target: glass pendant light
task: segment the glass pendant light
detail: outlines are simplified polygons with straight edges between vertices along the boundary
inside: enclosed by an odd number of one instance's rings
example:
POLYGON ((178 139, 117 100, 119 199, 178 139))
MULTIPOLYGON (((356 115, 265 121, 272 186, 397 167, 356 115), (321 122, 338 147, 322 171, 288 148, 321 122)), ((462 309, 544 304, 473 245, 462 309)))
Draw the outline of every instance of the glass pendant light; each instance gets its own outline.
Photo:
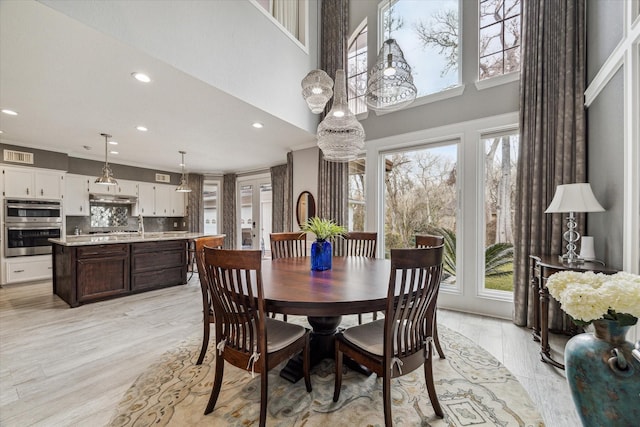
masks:
POLYGON ((347 162, 356 159, 359 154, 363 151, 364 147, 365 132, 362 126, 348 107, 346 90, 345 75, 343 68, 336 71, 335 84, 335 89, 332 107, 327 115, 317 128, 318 147, 322 150, 325 160, 339 162, 347 162))
POLYGON ((369 70, 367 90, 365 96, 367 106, 376 111, 395 111, 405 107, 412 103, 417 95, 417 89, 413 82, 410 65, 406 62, 402 50, 395 40, 391 38, 391 0, 388 11, 387 24, 389 31, 389 36, 381 48, 374 66, 369 70))
POLYGON ((111 169, 108 163, 108 138, 111 138, 111 135, 104 133, 99 134, 105 138, 105 164, 102 169, 102 175, 98 177, 95 181, 96 184, 107 185, 117 185, 117 182, 115 178, 113 178, 113 174, 111 169))
POLYGON ((192 191, 188 184, 185 174, 185 168, 184 155, 187 153, 184 151, 180 151, 178 152, 182 154, 181 171, 182 171, 181 178, 179 186, 174 190, 177 192, 190 192, 192 191))

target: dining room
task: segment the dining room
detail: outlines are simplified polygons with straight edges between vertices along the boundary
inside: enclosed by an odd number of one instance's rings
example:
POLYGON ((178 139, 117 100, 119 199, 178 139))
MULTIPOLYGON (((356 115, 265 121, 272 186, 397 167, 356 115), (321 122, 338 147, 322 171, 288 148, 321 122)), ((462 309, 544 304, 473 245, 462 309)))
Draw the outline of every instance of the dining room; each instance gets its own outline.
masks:
MULTIPOLYGON (((640 1, 617 1, 383 0, 241 0, 141 2, 13 1, 1 1, 0 107, 23 98, 18 117, 0 114, 0 145, 4 152, 36 153, 33 165, 3 159, 3 169, 54 171, 63 178, 92 174, 108 142, 97 153, 81 148, 104 116, 126 136, 111 164, 115 176, 148 187, 164 175, 188 186, 181 214, 138 217, 140 225, 194 233, 187 253, 180 248, 179 285, 140 293, 129 289, 118 298, 103 295, 72 309, 52 291, 56 283, 45 278, 0 286, 0 424, 9 425, 354 425, 523 425, 577 426, 584 421, 574 403, 565 367, 565 348, 570 338, 584 335, 544 285, 555 271, 640 274, 640 162, 638 113, 640 109, 640 1), (128 70, 137 63, 158 66, 158 80, 141 90, 127 82, 110 96, 90 96, 70 117, 97 108, 94 97, 109 105, 78 131, 61 114, 51 115, 55 99, 71 104, 91 85, 107 90, 113 83, 100 72, 103 80, 45 99, 45 77, 33 81, 41 94, 17 91, 27 86, 17 68, 20 48, 33 64, 53 63, 51 73, 92 74, 78 47, 91 51, 103 46, 110 62, 128 70), (156 114, 147 137, 116 113, 122 105, 156 114), (249 286, 237 294, 226 293, 220 264, 245 271, 249 286), (567 184, 587 189, 596 203, 557 208, 567 184), (379 93, 390 77, 408 91, 390 101, 379 93), (55 121, 61 124, 48 135, 70 134, 68 139, 37 133, 55 121), (415 277, 397 266, 420 259, 415 277), (176 168, 176 140, 188 155, 176 168), (42 101, 28 124, 29 100, 42 101), (230 314, 223 310, 248 303, 246 312, 230 314), (279 9, 278 3, 297 9, 294 19, 279 9), (219 237, 198 247, 198 235, 219 237), (282 340, 274 351, 268 331, 282 340), (402 333, 404 325, 423 325, 402 333)), ((61 234, 67 238, 91 217, 67 213, 68 193, 61 192, 61 234)), ((627 343, 640 340, 639 325, 628 325, 627 343)), ((3 254, 1 276, 17 263, 3 254)), ((3 172, 0 187, 9 188, 3 172)))

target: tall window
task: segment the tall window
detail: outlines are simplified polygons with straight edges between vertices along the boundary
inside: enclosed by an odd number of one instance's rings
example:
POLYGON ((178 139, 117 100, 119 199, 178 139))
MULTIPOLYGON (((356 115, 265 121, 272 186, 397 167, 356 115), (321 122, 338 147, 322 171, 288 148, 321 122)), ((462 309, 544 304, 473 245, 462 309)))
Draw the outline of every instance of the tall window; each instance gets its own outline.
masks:
POLYGON ((218 199, 219 193, 219 182, 213 182, 205 181, 203 188, 204 223, 204 234, 219 234, 219 230, 222 230, 218 223, 219 215, 219 208, 218 210, 219 203, 218 199))
POLYGON ((435 93, 460 85, 459 63, 460 51, 459 0, 398 0, 393 2, 390 9, 388 4, 382 7, 379 28, 379 44, 390 37, 396 40, 401 48, 407 61, 411 67, 413 79, 418 91, 418 97, 435 93))
POLYGON ((367 26, 365 25, 357 34, 349 45, 347 57, 347 93, 350 110, 356 115, 367 111, 365 96, 367 85, 367 26))
POLYGON ((280 24, 293 36, 302 43, 306 43, 305 38, 305 28, 307 9, 307 2, 303 0, 253 0, 259 5, 280 24))
POLYGON ((365 182, 366 160, 363 158, 349 162, 349 175, 348 220, 348 231, 365 231, 366 208, 365 203, 365 182))
POLYGON ((457 169, 457 142, 448 142, 409 150, 385 154, 385 257, 389 256, 391 248, 415 247, 415 233, 442 235, 445 237, 444 271, 445 279, 443 284, 455 285, 456 273, 456 239, 458 198, 457 169))
POLYGON ((520 70, 521 18, 521 0, 481 0, 479 10, 479 76, 480 80, 520 70))
POLYGON ((485 269, 484 289, 513 292, 513 233, 515 197, 516 171, 519 149, 519 137, 517 133, 510 133, 483 138, 482 142, 484 146, 484 171, 485 193, 484 199, 485 235, 485 269))

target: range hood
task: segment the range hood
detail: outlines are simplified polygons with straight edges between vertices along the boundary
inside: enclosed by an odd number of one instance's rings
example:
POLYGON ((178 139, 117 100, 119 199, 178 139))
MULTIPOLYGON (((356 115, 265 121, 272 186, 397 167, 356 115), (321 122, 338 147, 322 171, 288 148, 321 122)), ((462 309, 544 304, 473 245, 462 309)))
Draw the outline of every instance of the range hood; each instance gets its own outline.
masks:
POLYGON ((134 196, 121 196, 106 194, 90 194, 89 199, 90 203, 112 204, 121 205, 132 205, 137 203, 137 198, 134 196))

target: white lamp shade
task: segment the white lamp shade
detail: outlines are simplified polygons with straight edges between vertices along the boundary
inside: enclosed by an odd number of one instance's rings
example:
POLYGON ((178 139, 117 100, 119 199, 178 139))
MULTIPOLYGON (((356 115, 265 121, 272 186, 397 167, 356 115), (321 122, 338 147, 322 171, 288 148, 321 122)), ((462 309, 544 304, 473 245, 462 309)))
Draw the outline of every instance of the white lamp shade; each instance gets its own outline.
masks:
POLYGON ((550 204, 545 213, 558 213, 581 212, 600 212, 605 210, 595 198, 589 183, 576 183, 572 184, 559 185, 550 204))

